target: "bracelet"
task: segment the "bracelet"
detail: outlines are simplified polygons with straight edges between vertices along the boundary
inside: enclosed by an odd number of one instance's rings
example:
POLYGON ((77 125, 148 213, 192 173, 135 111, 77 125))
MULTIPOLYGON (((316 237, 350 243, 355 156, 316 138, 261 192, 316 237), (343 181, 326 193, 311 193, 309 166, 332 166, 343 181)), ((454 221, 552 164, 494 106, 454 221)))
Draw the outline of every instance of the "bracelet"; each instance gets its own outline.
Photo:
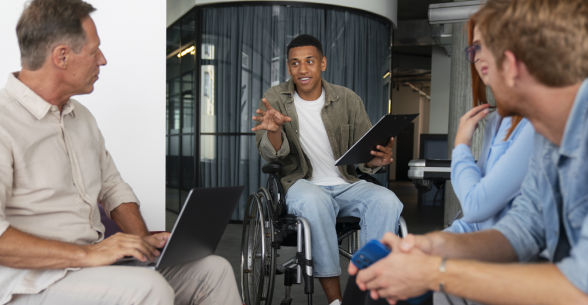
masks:
MULTIPOLYGON (((445 273, 446 269, 446 264, 447 258, 445 257, 443 257, 439 266, 439 268, 438 268, 440 273, 445 273)), ((444 284, 442 281, 439 284, 439 288, 440 292, 445 293, 445 289, 444 284)))

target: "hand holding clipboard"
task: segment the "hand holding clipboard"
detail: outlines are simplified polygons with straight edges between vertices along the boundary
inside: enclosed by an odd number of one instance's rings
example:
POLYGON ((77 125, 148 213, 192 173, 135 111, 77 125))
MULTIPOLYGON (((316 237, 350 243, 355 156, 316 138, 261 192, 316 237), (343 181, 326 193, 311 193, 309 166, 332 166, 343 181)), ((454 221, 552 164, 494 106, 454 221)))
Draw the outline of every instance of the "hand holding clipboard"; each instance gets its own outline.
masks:
POLYGON ((379 145, 382 146, 386 146, 391 138, 394 138, 416 118, 419 114, 407 114, 405 115, 385 115, 358 141, 340 158, 336 162, 336 166, 354 164, 368 163, 375 157, 371 153, 371 151, 379 151, 375 148, 379 145))

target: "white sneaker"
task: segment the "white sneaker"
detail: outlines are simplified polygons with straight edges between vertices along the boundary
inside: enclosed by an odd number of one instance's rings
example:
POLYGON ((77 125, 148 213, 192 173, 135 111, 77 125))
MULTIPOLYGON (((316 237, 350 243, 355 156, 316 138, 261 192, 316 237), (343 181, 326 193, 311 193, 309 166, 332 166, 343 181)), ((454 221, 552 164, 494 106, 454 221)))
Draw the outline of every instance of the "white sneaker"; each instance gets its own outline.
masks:
POLYGON ((330 305, 341 305, 342 304, 338 299, 329 304, 330 305))

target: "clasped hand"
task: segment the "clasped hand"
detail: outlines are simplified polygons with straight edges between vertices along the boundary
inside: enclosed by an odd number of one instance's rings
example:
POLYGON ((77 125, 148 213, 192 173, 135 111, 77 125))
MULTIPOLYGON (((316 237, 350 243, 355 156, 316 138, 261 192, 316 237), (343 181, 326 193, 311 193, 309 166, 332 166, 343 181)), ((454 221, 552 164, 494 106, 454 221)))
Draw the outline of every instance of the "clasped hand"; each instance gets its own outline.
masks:
POLYGON ((360 271, 354 264, 350 262, 348 270, 350 275, 357 275, 356 282, 359 288, 364 291, 370 289, 370 295, 373 299, 384 298, 391 304, 395 304, 399 300, 405 300, 409 298, 421 295, 429 290, 432 282, 431 275, 431 271, 438 267, 439 261, 438 257, 430 256, 432 249, 431 242, 424 236, 415 236, 411 234, 402 239, 391 233, 386 233, 381 242, 393 250, 387 257, 376 262, 369 267, 360 271))

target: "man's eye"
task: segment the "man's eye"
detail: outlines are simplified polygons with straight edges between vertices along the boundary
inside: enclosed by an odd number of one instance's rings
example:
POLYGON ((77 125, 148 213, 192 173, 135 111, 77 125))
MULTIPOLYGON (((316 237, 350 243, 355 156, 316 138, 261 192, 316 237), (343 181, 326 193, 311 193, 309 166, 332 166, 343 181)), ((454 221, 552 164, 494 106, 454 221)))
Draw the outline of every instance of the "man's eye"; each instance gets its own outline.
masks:
POLYGON ((314 61, 308 61, 309 65, 310 64, 314 63, 314 61))
POLYGON ((294 66, 297 66, 298 64, 299 63, 295 62, 291 64, 294 66))

